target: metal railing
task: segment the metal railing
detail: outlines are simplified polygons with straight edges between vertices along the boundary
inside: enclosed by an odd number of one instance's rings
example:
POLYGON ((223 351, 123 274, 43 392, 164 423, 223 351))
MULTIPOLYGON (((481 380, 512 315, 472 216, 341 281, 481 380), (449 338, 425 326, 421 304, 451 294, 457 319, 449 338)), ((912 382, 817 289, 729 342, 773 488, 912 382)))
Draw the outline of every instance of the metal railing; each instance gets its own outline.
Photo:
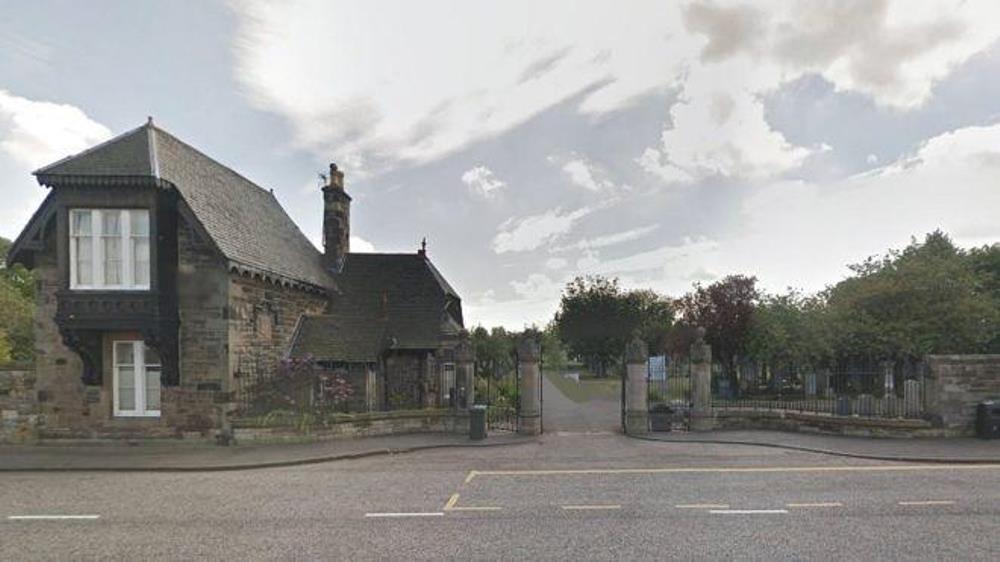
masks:
POLYGON ((831 369, 791 366, 771 367, 749 363, 739 364, 734 373, 726 374, 719 366, 713 369, 712 408, 724 410, 773 410, 858 417, 921 419, 926 411, 926 370, 921 362, 887 362, 857 365, 844 365, 831 369))

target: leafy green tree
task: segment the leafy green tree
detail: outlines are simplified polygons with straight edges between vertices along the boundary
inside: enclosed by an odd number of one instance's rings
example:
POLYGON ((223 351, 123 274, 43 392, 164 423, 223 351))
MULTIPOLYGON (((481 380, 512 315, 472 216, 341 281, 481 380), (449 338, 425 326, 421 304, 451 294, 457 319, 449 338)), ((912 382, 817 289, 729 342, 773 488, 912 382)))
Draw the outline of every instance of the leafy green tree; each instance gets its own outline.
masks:
POLYGON ((736 382, 735 364, 738 358, 744 356, 748 349, 751 326, 756 305, 761 296, 756 286, 756 278, 739 275, 731 275, 706 287, 696 283, 693 291, 683 297, 680 304, 683 312, 683 317, 686 324, 704 328, 706 342, 710 344, 713 350, 713 358, 719 362, 734 386, 736 382))
POLYGON ((824 314, 825 302, 819 296, 805 296, 793 289, 780 295, 763 295, 753 314, 747 346, 748 356, 771 366, 818 366, 828 362, 832 352, 824 314))
POLYGON ((628 338, 638 325, 638 318, 626 302, 625 296, 616 279, 594 276, 585 278, 577 277, 565 287, 555 321, 559 337, 565 345, 570 355, 581 359, 600 376, 604 376, 609 366, 617 362, 621 356, 628 338))
POLYGON ((475 350, 479 372, 497 378, 503 377, 513 371, 515 367, 514 355, 516 342, 514 334, 507 332, 503 327, 495 327, 489 330, 481 326, 476 326, 470 334, 472 344, 475 350))
POLYGON ((34 294, 34 276, 20 264, 7 267, 6 258, 10 245, 10 241, 0 238, 0 275, 0 335, 4 341, 3 345, 7 350, 8 360, 29 360, 33 358, 34 339, 33 334, 34 294))
POLYGON ((674 306, 672 300, 662 296, 651 290, 637 290, 627 293, 626 298, 629 302, 629 306, 634 307, 638 315, 638 326, 636 330, 638 336, 646 342, 650 355, 657 355, 665 353, 667 349, 668 336, 674 319, 674 306))
POLYGON ((915 359, 934 353, 974 353, 988 350, 1000 329, 997 303, 990 290, 992 281, 982 269, 989 269, 993 254, 972 259, 942 232, 936 231, 927 235, 923 242, 914 241, 902 251, 891 251, 881 257, 874 257, 851 267, 856 275, 827 290, 829 328, 832 334, 834 351, 840 360, 915 359))

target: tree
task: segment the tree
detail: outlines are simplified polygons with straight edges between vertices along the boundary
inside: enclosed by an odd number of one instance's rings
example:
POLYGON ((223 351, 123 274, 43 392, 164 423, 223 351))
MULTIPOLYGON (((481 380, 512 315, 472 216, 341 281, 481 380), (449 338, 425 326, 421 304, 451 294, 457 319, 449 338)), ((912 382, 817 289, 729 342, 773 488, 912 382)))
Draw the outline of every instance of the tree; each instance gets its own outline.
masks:
POLYGON ((559 309, 554 320, 560 338, 571 355, 581 359, 600 376, 606 375, 607 367, 617 362, 624 352, 625 344, 640 325, 639 313, 634 300, 630 303, 626 295, 619 286, 617 279, 610 279, 599 276, 579 277, 568 283, 563 292, 559 309))
POLYGON ((664 297, 651 290, 637 290, 627 293, 628 305, 635 308, 638 318, 637 335, 647 344, 650 355, 657 355, 665 353, 667 349, 668 335, 674 319, 674 306, 672 300, 664 297))
POLYGON ((34 276, 20 264, 7 267, 6 257, 11 242, 0 237, 0 311, 0 333, 5 341, 4 345, 9 351, 9 359, 20 360, 29 360, 33 358, 34 352, 33 322, 34 310, 34 276))
POLYGON ((747 351, 749 356, 772 366, 817 366, 828 362, 831 350, 824 320, 825 303, 822 298, 815 296, 805 296, 793 289, 782 295, 763 295, 754 312, 748 339, 747 351))
POLYGON ((737 358, 746 354, 754 311, 761 294, 756 287, 756 278, 739 275, 731 275, 706 287, 696 284, 693 291, 684 296, 680 303, 685 323, 692 326, 703 327, 706 332, 705 338, 713 350, 713 356, 722 365, 725 372, 735 386, 736 380, 735 367, 737 358))
POLYGON ((484 373, 495 378, 500 378, 512 372, 515 367, 514 363, 515 341, 514 334, 508 333, 503 327, 494 327, 490 331, 480 325, 472 330, 470 335, 480 373, 484 373))
POLYGON ((914 239, 903 251, 890 251, 884 256, 872 258, 850 267, 855 275, 828 290, 826 297, 834 350, 841 361, 869 361, 889 358, 902 359, 918 359, 926 354, 975 353, 987 351, 996 340, 1000 311, 990 289, 992 280, 987 276, 993 254, 978 255, 973 259, 954 245, 948 236, 938 230, 927 235, 922 243, 914 239))

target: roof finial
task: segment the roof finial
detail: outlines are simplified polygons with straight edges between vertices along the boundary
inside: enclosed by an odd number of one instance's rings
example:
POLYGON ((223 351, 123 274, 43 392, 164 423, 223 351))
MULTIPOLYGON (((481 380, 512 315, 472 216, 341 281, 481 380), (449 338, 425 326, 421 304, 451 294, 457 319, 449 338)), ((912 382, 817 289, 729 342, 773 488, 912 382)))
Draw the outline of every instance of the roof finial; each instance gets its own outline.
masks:
POLYGON ((419 255, 424 256, 426 255, 427 241, 426 237, 424 237, 421 242, 421 247, 419 251, 418 252, 419 255))
POLYGON ((147 125, 149 126, 153 126, 154 124, 153 117, 151 116, 147 116, 147 125))

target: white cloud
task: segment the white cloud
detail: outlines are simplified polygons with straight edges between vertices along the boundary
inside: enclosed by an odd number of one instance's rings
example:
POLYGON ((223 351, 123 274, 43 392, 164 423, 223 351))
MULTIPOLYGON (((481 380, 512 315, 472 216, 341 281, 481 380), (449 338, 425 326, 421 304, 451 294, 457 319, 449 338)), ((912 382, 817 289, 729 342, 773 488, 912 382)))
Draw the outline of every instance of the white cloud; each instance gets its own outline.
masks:
POLYGON ((493 198, 500 190, 506 186, 505 182, 499 180, 491 170, 483 165, 479 165, 463 173, 461 179, 474 193, 488 199, 493 198))
POLYGON ((552 270, 559 270, 564 268, 568 265, 568 261, 564 258, 557 257, 553 257, 546 260, 545 265, 546 268, 552 270))
POLYGON ((373 253, 377 251, 374 244, 358 236, 351 235, 350 238, 350 248, 352 253, 373 253))
POLYGON ((0 90, 0 167, 13 172, 10 178, 3 178, 4 201, 0 208, 0 235, 12 238, 16 236, 47 193, 37 186, 30 175, 31 171, 102 142, 111 136, 111 130, 90 118, 76 106, 28 99, 0 90))
POLYGON ((659 225, 648 225, 624 231, 593 238, 584 239, 572 244, 555 248, 551 251, 558 252, 566 251, 572 249, 585 250, 601 248, 615 245, 641 238, 657 229, 659 225))
POLYGON ((574 184, 593 192, 600 192, 615 189, 615 184, 606 178, 598 178, 597 175, 601 173, 591 162, 579 156, 569 160, 563 164, 562 170, 570 179, 574 184))
POLYGON ((833 0, 823 2, 771 2, 746 5, 730 2, 691 4, 683 11, 686 31, 702 37, 701 55, 689 65, 679 102, 671 108, 671 123, 664 131, 659 146, 647 148, 636 160, 642 168, 668 182, 685 182, 715 175, 756 179, 772 178, 801 165, 805 158, 824 147, 796 147, 766 122, 761 97, 795 78, 812 73, 821 75, 839 90, 869 96, 879 105, 898 110, 914 109, 928 100, 934 85, 959 65, 1000 38, 1000 29, 993 23, 1000 15, 1000 6, 994 2, 953 1, 949 2, 877 1, 846 2, 833 0))
MULTIPOLYGON (((642 167, 672 183, 717 174, 755 178, 770 177, 796 167, 817 147, 795 147, 766 123, 760 96, 807 73, 820 74, 841 91, 865 94, 882 106, 903 110, 919 106, 930 97, 934 84, 999 37, 1000 5, 990 0, 913 1, 707 2, 684 6, 652 0, 627 4, 515 0, 501 3, 430 1, 420 3, 298 0, 287 4, 249 0, 235 3, 237 77, 253 105, 288 118, 298 145, 360 168, 373 169, 403 161, 426 162, 504 132, 552 106, 584 91, 577 110, 593 116, 620 109, 645 92, 678 86, 682 93, 660 143, 637 156, 642 167)), ((574 164, 569 172, 591 189, 602 185, 582 167, 574 164)))
POLYGON ((641 94, 674 82, 685 53, 694 54, 697 41, 680 33, 680 13, 673 5, 655 0, 630 1, 627 10, 613 3, 581 3, 574 0, 533 1, 515 0, 499 3, 435 1, 374 3, 362 1, 323 2, 312 0, 278 3, 253 0, 233 3, 238 25, 235 46, 237 76, 253 105, 289 118, 299 145, 327 156, 333 154, 353 168, 377 166, 381 160, 425 162, 510 129, 546 109, 590 87, 578 106, 583 113, 600 114, 621 108, 641 94))
POLYGON ((541 214, 525 217, 518 220, 509 220, 500 225, 499 230, 493 240, 493 250, 498 254, 535 250, 545 244, 557 240, 571 230, 576 222, 594 211, 595 207, 584 207, 573 211, 564 213, 561 209, 553 209, 541 214))
POLYGON ((776 183, 759 191, 744 203, 745 227, 732 237, 720 241, 718 251, 705 257, 702 263, 712 271, 755 273, 773 291, 793 286, 816 291, 848 274, 846 265, 909 243, 909 239, 939 228, 953 235, 958 244, 969 246, 1000 241, 1000 225, 995 218, 1000 207, 1000 189, 996 189, 1000 170, 1000 125, 964 128, 930 139, 912 156, 877 170, 843 180, 821 184, 794 181, 776 183))
POLYGON ((92 120, 80 109, 71 105, 32 100, 14 95, 0 89, 0 149, 19 163, 27 167, 36 168, 70 155, 110 138, 111 132, 108 128, 92 120))

